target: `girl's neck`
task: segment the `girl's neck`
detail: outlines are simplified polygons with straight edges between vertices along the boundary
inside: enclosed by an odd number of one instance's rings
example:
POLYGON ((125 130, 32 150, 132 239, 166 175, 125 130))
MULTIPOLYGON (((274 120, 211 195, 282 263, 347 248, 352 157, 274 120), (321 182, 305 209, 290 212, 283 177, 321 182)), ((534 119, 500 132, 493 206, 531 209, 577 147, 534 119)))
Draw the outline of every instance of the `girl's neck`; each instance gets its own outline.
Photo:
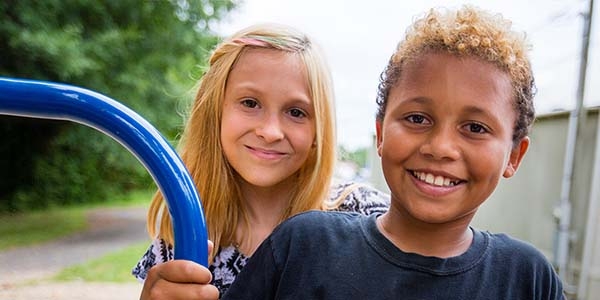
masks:
POLYGON ((293 185, 283 182, 277 185, 268 187, 261 187, 245 183, 241 184, 241 191, 243 204, 247 213, 247 216, 251 222, 263 223, 278 223, 289 204, 292 195, 293 185))
POLYGON ((247 222, 243 219, 238 220, 238 227, 236 231, 236 240, 239 241, 238 250, 247 256, 251 256, 256 249, 281 221, 283 215, 289 204, 292 192, 290 186, 282 184, 272 187, 264 188, 251 185, 246 183, 241 185, 242 199, 243 199, 249 228, 245 228, 247 222))
POLYGON ((436 257, 442 258, 446 258, 458 256, 466 252, 470 246, 473 238, 473 234, 469 227, 472 216, 468 216, 464 218, 450 223, 442 224, 433 224, 417 221, 406 215, 396 210, 391 209, 377 219, 377 226, 380 232, 396 246, 404 252, 436 257))

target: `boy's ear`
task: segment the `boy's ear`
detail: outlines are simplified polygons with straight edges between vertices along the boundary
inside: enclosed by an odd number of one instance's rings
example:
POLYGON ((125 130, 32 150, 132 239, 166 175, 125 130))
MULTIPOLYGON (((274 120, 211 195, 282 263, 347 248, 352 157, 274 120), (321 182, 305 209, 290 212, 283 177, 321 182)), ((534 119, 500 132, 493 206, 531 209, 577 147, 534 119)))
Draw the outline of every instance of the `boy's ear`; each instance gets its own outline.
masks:
POLYGON ((516 172, 529 146, 530 140, 527 136, 520 140, 518 145, 514 146, 511 151, 509 159, 506 167, 503 174, 503 177, 508 178, 512 177, 516 172))
POLYGON ((382 139, 383 139, 382 134, 382 125, 380 120, 376 121, 376 142, 377 152, 380 157, 381 157, 381 153, 382 139))

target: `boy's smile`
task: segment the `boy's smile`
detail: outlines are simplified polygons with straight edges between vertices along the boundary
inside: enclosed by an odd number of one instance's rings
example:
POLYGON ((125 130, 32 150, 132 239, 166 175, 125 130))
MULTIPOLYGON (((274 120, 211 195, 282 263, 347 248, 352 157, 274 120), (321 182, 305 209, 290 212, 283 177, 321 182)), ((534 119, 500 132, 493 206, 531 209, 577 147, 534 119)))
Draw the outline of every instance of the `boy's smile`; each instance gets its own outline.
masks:
POLYGON ((436 224, 452 223, 456 221, 469 222, 479 206, 486 200, 496 187, 501 176, 508 177, 513 175, 528 145, 527 137, 513 148, 512 138, 516 115, 513 103, 512 88, 509 76, 495 65, 472 58, 461 58, 447 54, 429 53, 405 64, 400 79, 390 91, 383 123, 377 125, 378 152, 382 159, 383 172, 392 194, 392 209, 415 221, 436 224))
POLYGON ((419 171, 407 170, 413 176, 413 180, 416 187, 426 194, 429 194, 436 197, 440 197, 448 194, 460 188, 459 184, 460 185, 465 183, 465 181, 451 176, 449 177, 442 175, 438 172, 423 171, 419 171))
POLYGON ((455 186, 461 183, 463 180, 447 177, 441 174, 439 175, 434 175, 433 173, 417 171, 410 171, 413 176, 417 179, 431 185, 448 187, 451 186, 455 186))

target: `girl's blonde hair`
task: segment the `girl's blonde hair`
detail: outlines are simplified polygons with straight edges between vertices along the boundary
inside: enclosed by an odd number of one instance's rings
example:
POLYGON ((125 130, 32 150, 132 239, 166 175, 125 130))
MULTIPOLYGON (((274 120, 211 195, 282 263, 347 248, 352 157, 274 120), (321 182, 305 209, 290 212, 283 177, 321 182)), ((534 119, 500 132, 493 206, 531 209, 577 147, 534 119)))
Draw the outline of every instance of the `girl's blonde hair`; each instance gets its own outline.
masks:
MULTIPOLYGON (((179 151, 182 159, 189 171, 199 193, 204 211, 209 239, 213 241, 215 250, 209 259, 211 263, 220 246, 241 243, 234 239, 239 220, 245 220, 243 227, 247 231, 249 226, 235 171, 228 162, 223 151, 220 138, 222 111, 226 83, 230 72, 244 50, 248 48, 263 48, 274 49, 298 56, 304 65, 305 73, 315 113, 316 143, 304 164, 297 173, 298 184, 291 194, 289 206, 281 217, 282 221, 295 214, 312 209, 324 209, 335 164, 335 114, 334 101, 329 69, 320 50, 306 35, 286 26, 275 24, 260 24, 243 29, 221 43, 215 48, 209 61, 209 68, 200 80, 197 94, 191 108, 187 123, 179 144, 179 151)), ((174 243, 171 219, 161 192, 157 191, 149 208, 147 228, 151 238, 161 238, 170 244, 174 243)))
POLYGON ((399 43, 386 68, 381 75, 377 100, 378 107, 377 118, 379 122, 383 121, 388 95, 390 90, 402 75, 403 67, 409 62, 428 53, 447 53, 461 57, 473 57, 493 64, 509 75, 513 89, 514 106, 517 114, 517 119, 514 127, 513 140, 515 144, 528 134, 535 116, 533 100, 535 89, 534 79, 528 55, 529 45, 526 40, 525 34, 513 30, 511 22, 498 14, 492 14, 474 7, 466 5, 455 11, 443 9, 432 9, 424 16, 416 21, 408 28, 405 38, 399 43))

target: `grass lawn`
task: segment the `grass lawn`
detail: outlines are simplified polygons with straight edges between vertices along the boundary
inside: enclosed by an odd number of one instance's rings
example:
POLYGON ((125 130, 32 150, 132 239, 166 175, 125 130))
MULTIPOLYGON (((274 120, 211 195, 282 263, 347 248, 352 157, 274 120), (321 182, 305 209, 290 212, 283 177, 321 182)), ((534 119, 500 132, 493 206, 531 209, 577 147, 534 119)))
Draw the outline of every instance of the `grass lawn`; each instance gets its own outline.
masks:
POLYGON ((116 197, 105 203, 67 207, 52 208, 44 211, 27 212, 14 214, 0 214, 0 251, 16 247, 37 244, 63 237, 85 229, 87 225, 86 218, 86 214, 89 210, 100 207, 119 207, 137 205, 146 205, 149 201, 152 195, 153 191, 137 191, 122 196, 116 197))
POLYGON ((0 215, 0 245, 0 250, 46 242, 61 237, 86 229, 85 210, 80 208, 65 208, 63 209, 54 209, 43 211, 24 213, 0 215))
POLYGON ((88 262, 63 269, 60 273, 56 275, 53 279, 59 281, 67 281, 80 280, 94 282, 116 282, 120 283, 129 282, 136 282, 136 280, 131 274, 131 270, 140 258, 149 245, 146 241, 126 248, 122 250, 108 254, 100 258, 88 262))

